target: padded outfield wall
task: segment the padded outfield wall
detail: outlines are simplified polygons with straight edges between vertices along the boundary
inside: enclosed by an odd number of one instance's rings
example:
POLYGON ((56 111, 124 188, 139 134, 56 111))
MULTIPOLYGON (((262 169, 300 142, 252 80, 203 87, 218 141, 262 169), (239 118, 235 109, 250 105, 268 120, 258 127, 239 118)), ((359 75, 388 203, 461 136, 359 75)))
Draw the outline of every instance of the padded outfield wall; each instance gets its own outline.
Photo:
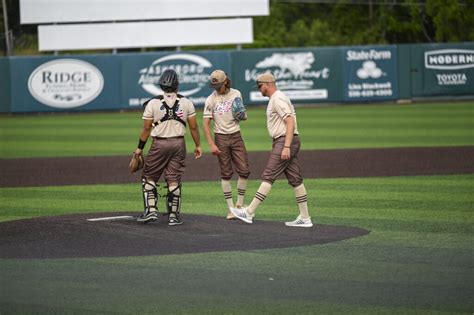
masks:
POLYGON ((107 110, 139 109, 144 101, 161 92, 157 81, 164 69, 173 68, 180 74, 180 92, 189 98, 198 106, 203 106, 206 97, 213 91, 208 87, 207 78, 214 69, 224 69, 232 79, 233 85, 241 91, 246 105, 266 104, 266 100, 254 87, 256 78, 260 73, 271 72, 278 78, 278 87, 290 96, 294 103, 314 104, 395 101, 401 99, 452 97, 474 98, 474 43, 353 46, 319 48, 255 49, 235 51, 212 51, 117 54, 20 57, 0 58, 0 111, 5 113, 107 110))

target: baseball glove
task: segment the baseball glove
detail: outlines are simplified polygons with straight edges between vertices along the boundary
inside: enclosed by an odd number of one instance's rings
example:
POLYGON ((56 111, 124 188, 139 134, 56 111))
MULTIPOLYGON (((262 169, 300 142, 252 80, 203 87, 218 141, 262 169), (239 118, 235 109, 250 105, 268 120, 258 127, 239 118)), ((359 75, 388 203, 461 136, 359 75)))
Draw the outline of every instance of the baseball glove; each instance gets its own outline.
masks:
POLYGON ((129 164, 129 168, 131 173, 134 173, 143 168, 144 164, 144 160, 142 154, 137 154, 133 153, 132 156, 131 160, 129 164))
POLYGON ((235 98, 232 104, 232 111, 234 119, 238 121, 247 119, 246 109, 240 97, 236 97, 238 98, 235 98))

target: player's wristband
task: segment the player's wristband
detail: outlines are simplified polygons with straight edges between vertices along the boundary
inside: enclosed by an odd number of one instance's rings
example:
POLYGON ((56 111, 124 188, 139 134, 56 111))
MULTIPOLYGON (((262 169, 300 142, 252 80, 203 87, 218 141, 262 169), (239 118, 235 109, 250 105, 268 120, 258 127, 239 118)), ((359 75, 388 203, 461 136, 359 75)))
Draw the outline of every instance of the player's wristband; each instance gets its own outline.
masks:
POLYGON ((139 149, 143 149, 145 146, 147 141, 143 141, 140 139, 139 138, 138 147, 139 149))

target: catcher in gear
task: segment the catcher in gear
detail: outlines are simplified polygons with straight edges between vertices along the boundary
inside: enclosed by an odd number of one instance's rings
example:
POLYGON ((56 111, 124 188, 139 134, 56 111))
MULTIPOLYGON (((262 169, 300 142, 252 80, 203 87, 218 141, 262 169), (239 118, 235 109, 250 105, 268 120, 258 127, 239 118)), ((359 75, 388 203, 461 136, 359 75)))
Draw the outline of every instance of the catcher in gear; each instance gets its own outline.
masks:
POLYGON ((180 214, 182 192, 181 185, 181 178, 185 170, 186 149, 184 135, 188 126, 195 145, 194 156, 199 159, 202 155, 199 132, 194 105, 190 100, 177 93, 179 85, 178 76, 174 70, 167 69, 162 74, 159 80, 159 84, 164 93, 153 98, 144 103, 143 122, 143 128, 140 135, 137 149, 134 152, 134 157, 138 162, 131 161, 131 169, 139 168, 141 156, 147 140, 151 136, 153 140, 145 160, 142 173, 142 193, 144 204, 144 213, 137 220, 142 223, 158 220, 158 202, 157 183, 163 175, 168 187, 166 202, 169 225, 179 225, 183 223, 180 214))
POLYGON ((240 132, 240 122, 247 119, 247 115, 240 91, 231 88, 231 81, 223 70, 214 70, 210 76, 210 87, 214 89, 211 95, 206 99, 203 117, 203 130, 212 154, 217 156, 220 168, 221 185, 227 205, 227 219, 233 219, 234 217, 230 210, 234 205, 231 181, 233 174, 233 167, 239 176, 237 182, 237 197, 235 207, 242 207, 247 186, 247 180, 250 173, 247 153, 243 139, 240 132), (213 126, 214 136, 212 138, 211 129, 211 120, 214 122, 213 126))

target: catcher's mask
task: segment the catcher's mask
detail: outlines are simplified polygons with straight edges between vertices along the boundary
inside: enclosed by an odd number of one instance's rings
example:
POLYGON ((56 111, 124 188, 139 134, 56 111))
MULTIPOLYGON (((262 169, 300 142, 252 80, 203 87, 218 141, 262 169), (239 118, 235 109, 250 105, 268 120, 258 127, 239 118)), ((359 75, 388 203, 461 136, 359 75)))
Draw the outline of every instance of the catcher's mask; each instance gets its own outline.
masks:
POLYGON ((177 91, 179 84, 178 77, 177 73, 174 70, 170 69, 166 69, 162 74, 159 80, 159 84, 162 90, 167 93, 177 91))

